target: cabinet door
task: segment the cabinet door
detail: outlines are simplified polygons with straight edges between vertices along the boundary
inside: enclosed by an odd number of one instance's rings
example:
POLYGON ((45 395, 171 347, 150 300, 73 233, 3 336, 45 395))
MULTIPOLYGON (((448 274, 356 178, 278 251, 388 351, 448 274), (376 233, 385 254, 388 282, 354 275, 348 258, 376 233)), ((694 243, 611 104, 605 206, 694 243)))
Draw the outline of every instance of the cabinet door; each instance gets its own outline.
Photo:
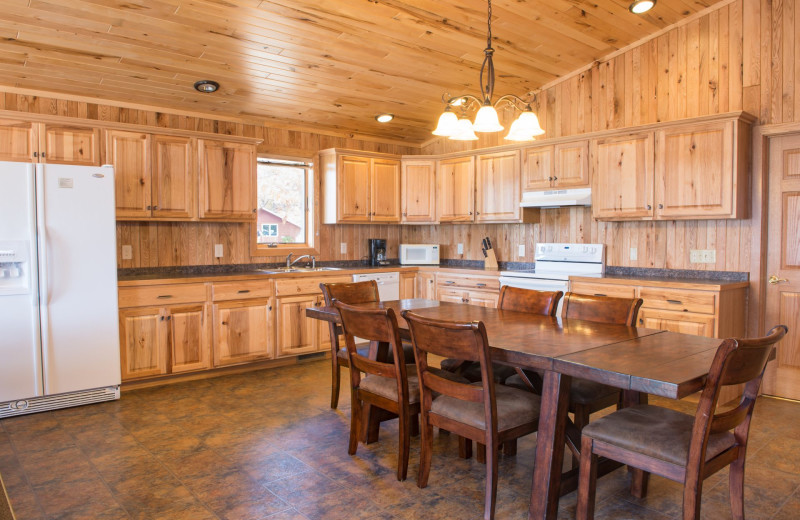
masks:
POLYGON ((165 313, 162 308, 147 307, 149 308, 125 309, 120 309, 121 376, 123 381, 143 377, 166 374, 168 370, 168 331, 165 313))
POLYGON ((594 140, 594 145, 592 205, 593 217, 598 219, 615 220, 651 218, 653 214, 653 139, 650 133, 594 140))
POLYGON ((427 299, 431 300, 436 299, 435 291, 435 275, 432 273, 417 273, 416 278, 416 292, 417 298, 427 299))
POLYGON ((95 128, 75 127, 49 124, 45 124, 44 129, 40 134, 40 142, 39 149, 42 154, 42 162, 57 164, 67 164, 91 166, 100 166, 100 130, 95 128))
POLYGON ((715 337, 714 331, 715 319, 713 315, 705 315, 692 313, 663 311, 648 309, 640 309, 638 317, 639 326, 649 328, 708 337, 715 337))
POLYGON ((736 177, 733 162, 733 121, 726 121, 660 130, 656 132, 657 151, 656 186, 657 216, 664 218, 733 218, 733 182, 736 177))
POLYGON ((370 180, 371 190, 370 201, 371 213, 370 220, 374 222, 400 222, 400 162, 396 160, 384 159, 373 159, 371 163, 371 176, 370 180))
POLYGON ((402 195, 401 199, 402 205, 402 222, 415 222, 430 223, 435 222, 436 217, 435 210, 435 161, 403 161, 401 183, 402 195))
POLYGON ((588 141, 581 141, 573 143, 566 143, 555 145, 554 151, 555 159, 555 166, 553 176, 553 186, 561 188, 578 188, 583 187, 587 188, 590 186, 589 171, 589 145, 588 141))
POLYGON ((210 362, 206 312, 206 307, 203 303, 184 307, 171 307, 167 308, 168 313, 166 317, 169 334, 170 372, 177 373, 210 368, 210 362))
POLYGON ((528 148, 523 150, 522 189, 526 191, 533 190, 546 190, 550 188, 553 180, 553 172, 554 162, 553 160, 554 146, 544 146, 546 147, 528 148))
POLYGON ((254 299, 238 301, 222 302, 214 305, 214 342, 213 346, 214 356, 214 366, 221 366, 272 358, 273 352, 271 337, 272 328, 272 305, 268 299, 254 299))
POLYGON ((0 161, 29 162, 37 162, 34 152, 38 155, 38 139, 37 135, 38 125, 34 123, 23 121, 0 119, 0 161))
POLYGON ((256 157, 254 145, 201 139, 198 139, 200 179, 200 218, 219 220, 254 220, 256 216, 256 157))
POLYGON ((470 222, 474 220, 475 184, 474 160, 472 156, 461 158, 444 160, 439 162, 437 168, 437 219, 441 222, 455 222, 459 221, 470 222))
POLYGON ((476 222, 520 221, 520 154, 517 150, 508 152, 478 156, 478 163, 476 184, 477 188, 476 203, 476 222))
POLYGON ((468 292, 467 299, 469 304, 479 306, 492 308, 496 308, 500 293, 491 291, 472 290, 468 292))
POLYGON ((146 218, 151 216, 151 162, 149 156, 150 144, 150 135, 139 132, 129 132, 110 130, 106 132, 106 159, 114 166, 115 178, 115 189, 116 213, 118 218, 146 218))
POLYGON ((342 155, 338 160, 337 203, 338 213, 337 217, 339 222, 368 222, 370 217, 370 158, 342 155))
POLYGON ((285 356, 316 352, 319 340, 318 335, 320 326, 318 320, 309 319, 305 315, 305 309, 319 304, 318 295, 305 295, 281 298, 277 299, 277 329, 278 335, 277 356, 285 356))
POLYGON ((415 273, 400 273, 400 289, 399 293, 400 299, 411 299, 416 297, 416 277, 415 273))
POLYGON ((188 219, 196 215, 194 199, 194 181, 195 177, 193 146, 192 138, 182 137, 154 135, 152 139, 152 198, 153 206, 152 216, 176 219, 188 219))

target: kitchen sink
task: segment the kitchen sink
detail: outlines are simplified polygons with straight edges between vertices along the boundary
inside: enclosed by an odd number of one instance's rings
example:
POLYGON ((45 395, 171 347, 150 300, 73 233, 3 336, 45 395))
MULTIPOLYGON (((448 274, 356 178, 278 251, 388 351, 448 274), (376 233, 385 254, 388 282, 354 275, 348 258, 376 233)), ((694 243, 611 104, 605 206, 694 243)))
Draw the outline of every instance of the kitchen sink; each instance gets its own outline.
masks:
POLYGON ((298 272, 307 272, 330 271, 338 271, 344 269, 337 267, 318 267, 314 268, 308 267, 280 267, 276 268, 264 269, 258 271, 265 274, 272 274, 298 272))

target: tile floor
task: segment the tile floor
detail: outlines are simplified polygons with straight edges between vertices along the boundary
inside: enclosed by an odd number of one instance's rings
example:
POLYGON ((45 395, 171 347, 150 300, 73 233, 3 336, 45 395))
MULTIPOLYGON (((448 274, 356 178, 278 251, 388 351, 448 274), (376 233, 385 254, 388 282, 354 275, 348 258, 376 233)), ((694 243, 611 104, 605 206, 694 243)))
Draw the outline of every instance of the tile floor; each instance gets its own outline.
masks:
MULTIPOLYGON (((418 439, 413 439, 408 481, 400 483, 395 478, 396 421, 384 425, 380 443, 361 447, 353 458, 346 453, 350 400, 345 389, 339 411, 329 409, 329 361, 315 361, 307 364, 148 389, 124 392, 120 401, 0 420, 0 470, 19 520, 47 519, 226 519, 230 520, 349 519, 479 519, 483 505, 484 465, 458 458, 454 436, 438 436, 429 487, 416 488, 418 439)), ((800 519, 800 404, 762 397, 756 407, 747 472, 746 512, 749 519, 800 519)), ((667 519, 680 517, 680 486, 653 476, 648 497, 639 501, 626 493, 627 473, 623 468, 599 481, 597 519, 667 519)), ((536 436, 521 440, 517 456, 501 459, 497 519, 526 519, 536 436)), ((726 470, 706 481, 702 515, 710 520, 729 518, 726 470)), ((574 518, 575 493, 561 498, 560 518, 574 518)), ((680 402, 671 405, 688 409, 693 405, 680 402)))

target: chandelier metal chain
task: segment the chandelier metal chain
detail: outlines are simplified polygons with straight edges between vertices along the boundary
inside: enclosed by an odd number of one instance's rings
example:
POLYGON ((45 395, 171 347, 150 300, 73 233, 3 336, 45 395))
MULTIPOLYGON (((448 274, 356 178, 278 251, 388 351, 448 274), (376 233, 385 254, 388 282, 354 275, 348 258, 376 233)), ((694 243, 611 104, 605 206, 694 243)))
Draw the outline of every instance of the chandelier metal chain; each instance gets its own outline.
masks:
POLYGON ((494 50, 492 47, 492 30, 491 26, 492 10, 491 0, 488 0, 488 19, 487 24, 488 28, 487 37, 487 46, 484 51, 485 55, 480 72, 480 88, 482 95, 484 104, 490 104, 493 93, 495 76, 494 73, 493 56, 494 50), (484 72, 488 73, 486 85, 484 89, 484 72))

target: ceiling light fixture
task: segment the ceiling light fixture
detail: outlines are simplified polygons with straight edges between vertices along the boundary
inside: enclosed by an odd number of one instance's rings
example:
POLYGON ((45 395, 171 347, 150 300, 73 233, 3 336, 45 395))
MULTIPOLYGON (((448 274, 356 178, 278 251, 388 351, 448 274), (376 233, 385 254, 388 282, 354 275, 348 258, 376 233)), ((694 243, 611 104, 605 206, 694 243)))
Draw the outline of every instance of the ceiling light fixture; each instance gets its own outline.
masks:
POLYGON ((499 120, 496 108, 503 103, 523 112, 512 124, 506 139, 516 141, 532 141, 537 136, 544 134, 537 117, 531 107, 531 101, 512 94, 503 95, 492 103, 495 77, 494 71, 491 24, 492 11, 491 0, 488 0, 488 25, 487 46, 484 50, 485 57, 480 70, 480 98, 469 94, 452 97, 445 93, 442 98, 446 106, 432 135, 447 137, 454 140, 477 140, 476 132, 498 132, 504 129, 499 120), (478 107, 473 124, 467 117, 467 110, 478 107), (452 110, 453 106, 459 108, 461 112, 460 117, 452 110))
POLYGON ((630 4, 629 9, 632 13, 637 14, 642 14, 652 9, 656 5, 656 0, 636 0, 630 4))
POLYGON ((194 89, 202 93, 210 93, 214 92, 218 90, 220 85, 216 82, 211 80, 201 80, 194 83, 194 89))
POLYGON ((383 113, 385 114, 380 114, 375 116, 376 121, 380 122, 381 123, 387 123, 393 120, 394 119, 394 115, 389 113, 383 113))

